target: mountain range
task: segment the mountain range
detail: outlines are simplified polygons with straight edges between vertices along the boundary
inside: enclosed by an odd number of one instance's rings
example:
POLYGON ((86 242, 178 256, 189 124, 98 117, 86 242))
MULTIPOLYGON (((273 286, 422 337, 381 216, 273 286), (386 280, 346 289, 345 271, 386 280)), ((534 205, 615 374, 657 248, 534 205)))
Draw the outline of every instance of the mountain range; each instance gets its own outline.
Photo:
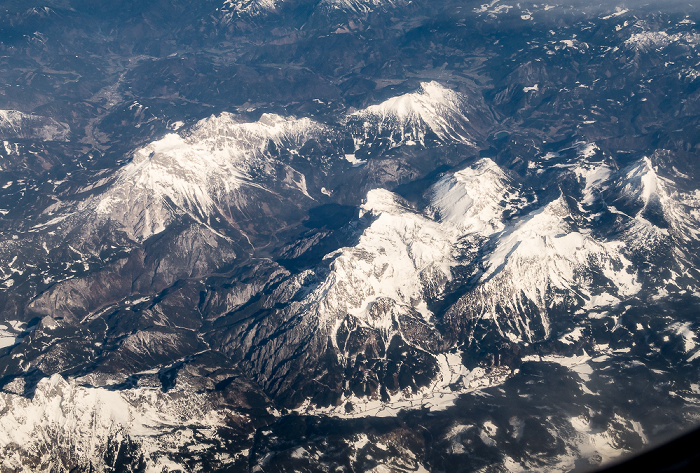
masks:
POLYGON ((11 1, 0 13, 0 313, 0 471, 270 471, 586 471, 696 426, 700 396, 698 328, 700 204, 698 181, 698 9, 687 5, 489 2, 285 1, 121 2, 104 6, 78 0, 47 0, 40 4, 11 1))

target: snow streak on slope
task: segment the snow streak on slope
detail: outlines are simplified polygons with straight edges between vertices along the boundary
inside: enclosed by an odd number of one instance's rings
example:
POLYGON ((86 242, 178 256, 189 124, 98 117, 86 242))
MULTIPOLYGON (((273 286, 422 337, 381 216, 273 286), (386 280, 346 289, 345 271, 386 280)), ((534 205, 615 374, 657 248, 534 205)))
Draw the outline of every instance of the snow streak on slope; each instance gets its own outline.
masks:
POLYGON ((322 0, 320 4, 330 9, 341 10, 347 12, 364 13, 368 13, 379 8, 390 8, 405 4, 405 0, 322 0))
POLYGON ((592 205, 605 185, 609 180, 614 170, 608 164, 594 163, 588 163, 584 162, 572 169, 574 173, 584 186, 582 190, 583 198, 581 203, 587 205, 592 205))
POLYGON ((514 338, 523 337, 528 340, 550 336, 549 309, 569 303, 578 304, 584 301, 594 304, 602 288, 608 295, 606 301, 613 302, 637 293, 641 288, 632 264, 623 254, 624 246, 622 242, 603 242, 595 240, 588 231, 575 228, 569 223, 571 212, 563 196, 541 209, 526 216, 498 236, 497 245, 484 263, 485 271, 478 286, 461 301, 476 313, 476 317, 493 319, 500 334, 514 338))
POLYGON ((200 121, 188 135, 171 134, 137 151, 132 162, 121 171, 116 181, 106 193, 98 197, 95 208, 99 218, 119 222, 132 239, 141 241, 165 229, 179 209, 186 211, 200 220, 208 222, 215 210, 223 206, 235 206, 242 187, 249 186, 264 190, 261 183, 268 179, 278 180, 300 194, 300 198, 308 197, 304 175, 283 164, 283 176, 278 175, 276 165, 266 151, 269 143, 292 148, 302 145, 308 136, 323 127, 308 119, 288 119, 275 115, 263 115, 257 123, 239 123, 228 113, 200 121))
POLYGON ((360 120, 364 129, 363 139, 367 140, 371 134, 377 134, 390 133, 394 142, 398 144, 412 144, 419 143, 424 145, 428 132, 432 132, 441 142, 453 142, 472 143, 464 129, 469 120, 464 114, 465 106, 465 99, 458 93, 450 90, 434 81, 421 83, 421 91, 391 98, 377 105, 373 105, 363 110, 356 112, 349 117, 351 121, 360 120))
POLYGON ((666 185, 670 185, 670 181, 664 179, 657 175, 649 158, 645 157, 639 162, 629 168, 625 175, 622 189, 623 197, 635 202, 640 202, 643 206, 642 211, 648 207, 653 200, 668 200, 665 190, 666 185))

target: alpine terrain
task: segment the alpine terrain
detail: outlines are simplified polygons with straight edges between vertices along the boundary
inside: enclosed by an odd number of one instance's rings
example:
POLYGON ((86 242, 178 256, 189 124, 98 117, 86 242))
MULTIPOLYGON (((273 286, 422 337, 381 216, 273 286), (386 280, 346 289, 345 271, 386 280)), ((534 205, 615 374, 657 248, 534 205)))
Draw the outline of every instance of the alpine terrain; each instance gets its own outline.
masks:
POLYGON ((235 0, 165 1, 5 0, 0 13, 0 472, 422 472, 591 471, 700 425, 700 11, 689 2, 640 3, 384 0, 235 0))

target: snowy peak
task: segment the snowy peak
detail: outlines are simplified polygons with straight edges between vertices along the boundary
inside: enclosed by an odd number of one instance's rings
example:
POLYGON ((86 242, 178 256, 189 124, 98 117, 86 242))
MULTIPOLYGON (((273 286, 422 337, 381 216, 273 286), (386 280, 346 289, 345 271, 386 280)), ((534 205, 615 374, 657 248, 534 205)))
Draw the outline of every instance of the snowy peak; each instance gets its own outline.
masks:
POLYGON ((331 280, 338 291, 353 295, 344 299, 348 303, 347 312, 362 321, 369 323, 369 311, 373 303, 382 298, 395 301, 398 305, 416 310, 428 319, 430 314, 424 304, 423 277, 429 275, 443 281, 450 278, 450 268, 454 263, 450 236, 437 223, 410 210, 397 195, 385 190, 374 190, 369 193, 362 211, 373 213, 376 218, 361 236, 357 245, 350 248, 344 248, 333 262, 331 280))
POLYGON ((469 309, 480 318, 492 319, 501 335, 511 338, 531 340, 548 337, 551 332, 549 314, 552 309, 565 306, 586 304, 592 307, 616 303, 637 293, 641 288, 634 269, 623 253, 624 243, 613 241, 598 241, 590 234, 573 226, 570 219, 571 211, 564 197, 560 197, 545 206, 523 217, 501 233, 496 240, 496 246, 483 262, 484 271, 479 284, 456 305, 457 310, 469 309))
MULTIPOLYGON (((226 0, 219 10, 222 14, 221 19, 227 23, 237 19, 255 20, 272 14, 279 13, 282 7, 289 0, 226 0)), ((407 4, 406 0, 322 0, 315 5, 315 11, 325 15, 331 15, 335 13, 346 15, 352 15, 360 18, 369 13, 378 10, 386 10, 407 4)), ((345 16, 342 20, 348 20, 345 16)))
POLYGON ((700 234, 697 229, 700 223, 698 209, 700 209, 700 192, 696 190, 692 192, 682 192, 674 182, 667 178, 659 175, 650 158, 646 157, 621 171, 613 189, 612 202, 615 209, 630 217, 628 236, 634 248, 643 249, 649 246, 650 242, 660 242, 671 237, 687 243, 695 242, 700 234))
POLYGON ((421 83, 419 91, 391 98, 381 103, 356 112, 350 116, 350 122, 360 122, 362 130, 355 133, 359 135, 356 139, 367 140, 373 135, 389 135, 395 144, 424 145, 428 137, 431 133, 438 141, 472 143, 465 128, 470 120, 465 116, 466 104, 464 97, 458 93, 446 88, 436 81, 421 83))
POLYGON ((473 165, 455 173, 446 175, 430 189, 430 208, 437 216, 441 222, 456 226, 462 233, 470 233, 477 232, 486 236, 504 229, 502 221, 505 213, 513 206, 513 201, 518 197, 510 179, 497 164, 490 159, 484 158, 473 165))
POLYGON ((238 17, 256 17, 261 16, 276 10, 279 4, 285 0, 226 0, 221 7, 224 21, 229 21, 238 17))
POLYGON ((700 35, 694 33, 682 32, 669 34, 667 31, 655 31, 643 30, 633 34, 624 42, 625 47, 638 51, 648 51, 656 49, 662 49, 674 43, 694 47, 700 44, 700 35))
POLYGON ((104 194, 97 197, 96 212, 122 224, 134 239, 143 240, 163 230, 172 219, 174 213, 185 211, 200 219, 208 220, 220 205, 234 206, 243 186, 262 188, 266 183, 285 186, 309 199, 304 176, 270 156, 268 149, 270 142, 292 148, 303 145, 306 139, 322 127, 308 119, 286 119, 277 115, 263 115, 259 121, 251 123, 239 123, 229 113, 199 121, 188 134, 170 134, 135 152, 133 161, 122 170, 113 186, 104 194))
POLYGON ((363 214, 371 214, 373 218, 354 246, 342 248, 326 256, 329 265, 327 269, 318 269, 313 279, 318 284, 301 288, 286 311, 294 315, 289 318, 305 320, 305 325, 316 325, 320 327, 323 339, 332 338, 341 358, 348 359, 356 354, 346 343, 346 339, 365 333, 379 338, 384 350, 395 336, 412 345, 424 343, 421 333, 415 331, 417 325, 429 332, 435 331, 431 324, 432 313, 426 305, 430 297, 440 293, 451 276, 451 269, 455 262, 451 235, 443 230, 439 224, 414 211, 398 196, 386 190, 373 190, 368 195, 362 210, 363 214))
POLYGON ((378 216, 384 213, 391 214, 400 214, 408 209, 408 204, 399 196, 385 189, 374 189, 369 191, 361 206, 361 216, 368 212, 376 216, 378 216))
MULTIPOLYGON (((365 229, 356 246, 342 249, 336 256, 323 294, 328 298, 328 289, 344 295, 329 299, 343 301, 344 309, 337 312, 342 315, 348 313, 367 326, 375 326, 379 321, 369 315, 377 301, 392 301, 394 314, 416 311, 427 321, 432 315, 427 309, 426 298, 438 296, 452 277, 452 268, 458 264, 456 258, 458 242, 464 234, 479 233, 483 236, 494 234, 503 228, 502 219, 510 204, 504 203, 517 196, 510 179, 491 159, 481 159, 472 166, 444 177, 429 190, 431 202, 426 216, 413 208, 399 196, 385 189, 375 189, 370 191, 362 205, 360 215, 370 214, 375 218, 369 227, 365 229)), ((389 320, 383 320, 380 324, 391 325, 389 320)))
POLYGON ((656 172, 649 157, 644 157, 641 161, 629 167, 626 171, 621 183, 621 192, 623 197, 631 201, 642 205, 643 209, 647 208, 652 202, 666 200, 668 196, 666 186, 672 184, 668 180, 660 177, 656 172))
POLYGON ((614 171, 612 167, 606 163, 588 163, 584 162, 576 166, 572 170, 582 185, 582 204, 591 205, 595 202, 601 192, 605 190, 614 171))
POLYGON ((502 233, 498 239, 499 243, 495 250, 490 256, 486 265, 488 269, 485 274, 485 278, 490 278, 503 269, 509 261, 518 258, 524 260, 536 260, 547 254, 554 254, 565 257, 576 249, 576 245, 582 241, 583 236, 577 233, 577 237, 573 239, 567 237, 572 234, 570 224, 565 220, 570 214, 570 210, 564 198, 560 196, 559 198, 525 217, 511 228, 502 233), (568 244, 573 243, 573 247, 568 244))
POLYGON ((320 133, 324 127, 308 118, 297 119, 292 117, 288 118, 275 114, 264 113, 257 122, 239 122, 230 113, 223 113, 218 116, 212 116, 197 123, 186 137, 187 141, 207 147, 214 152, 220 150, 226 151, 230 150, 229 155, 234 153, 259 152, 265 152, 268 140, 272 140, 278 145, 284 145, 292 147, 301 146, 312 133, 320 133))
POLYGON ((346 12, 367 13, 379 8, 389 8, 404 4, 405 0, 322 0, 320 4, 329 9, 336 10, 341 10, 346 12))
MULTIPOLYGON (((226 0, 221 7, 224 21, 229 21, 236 18, 252 18, 261 17, 270 13, 276 12, 286 0, 226 0)), ((332 12, 336 11, 344 13, 365 14, 380 8, 389 8, 404 4, 405 0, 322 0, 317 4, 323 11, 332 12)))
POLYGON ((651 231, 666 233, 668 228, 674 224, 670 219, 677 195, 674 184, 669 180, 658 175, 656 170, 648 156, 644 158, 622 170, 611 189, 612 195, 611 201, 614 208, 634 219, 636 223, 647 227, 651 231))

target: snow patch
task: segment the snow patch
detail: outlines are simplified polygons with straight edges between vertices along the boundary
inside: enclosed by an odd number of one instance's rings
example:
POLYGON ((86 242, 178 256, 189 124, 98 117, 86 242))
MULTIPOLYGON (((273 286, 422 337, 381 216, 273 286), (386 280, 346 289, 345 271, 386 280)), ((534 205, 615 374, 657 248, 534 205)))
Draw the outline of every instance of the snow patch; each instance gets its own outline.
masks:
POLYGON ((433 411, 440 411, 452 407, 459 395, 484 389, 488 387, 500 384, 513 374, 508 367, 498 367, 487 371, 482 368, 476 368, 470 372, 461 362, 461 353, 455 352, 435 355, 440 367, 440 372, 431 385, 423 388, 416 393, 398 393, 392 396, 390 401, 385 402, 378 399, 373 399, 365 397, 359 398, 355 396, 345 397, 340 405, 323 408, 311 405, 308 401, 295 410, 299 413, 311 415, 327 415, 340 418, 386 417, 395 417, 401 410, 426 409, 433 411), (351 411, 346 411, 345 405, 349 401, 353 407, 351 411))

